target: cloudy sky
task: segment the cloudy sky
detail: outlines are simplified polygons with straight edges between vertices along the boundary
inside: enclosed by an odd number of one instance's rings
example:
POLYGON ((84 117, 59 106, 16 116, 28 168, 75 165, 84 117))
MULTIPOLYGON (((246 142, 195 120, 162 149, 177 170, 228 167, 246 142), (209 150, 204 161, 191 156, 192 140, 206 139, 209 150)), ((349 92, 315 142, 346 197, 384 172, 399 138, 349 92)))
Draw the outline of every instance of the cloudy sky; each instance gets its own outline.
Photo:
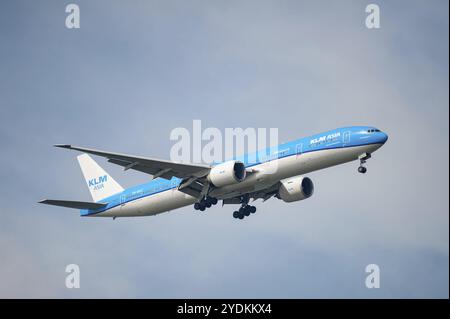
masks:
MULTIPOLYGON (((448 1, 377 1, 381 11, 381 28, 376 30, 364 27, 366 1, 136 1, 75 1, 81 9, 81 29, 70 30, 65 27, 67 2, 55 1, 3 1, 0 7, 0 217, 0 297, 75 297, 212 298, 216 297, 273 298, 379 298, 449 297, 449 124, 448 1), (273 198, 264 204, 256 202, 259 212, 242 221, 231 218, 234 207, 217 206, 202 214, 188 207, 153 217, 122 219, 80 218, 77 211, 36 204, 41 198, 91 200, 75 158, 77 153, 50 147, 56 143, 68 143, 107 150, 168 159, 171 147, 170 132, 174 127, 192 128, 192 119, 200 119, 205 127, 277 127, 280 139, 286 141, 345 125, 373 125, 389 133, 389 142, 368 161, 368 175, 357 174, 355 162, 309 174, 316 184, 315 196, 305 201, 287 204, 273 198), (74 263, 81 267, 81 289, 65 288, 65 265, 74 263), (374 263, 381 269, 381 288, 365 288, 365 266, 374 263)), ((99 163, 126 188, 149 180, 145 174, 122 170, 98 158, 99 163)))

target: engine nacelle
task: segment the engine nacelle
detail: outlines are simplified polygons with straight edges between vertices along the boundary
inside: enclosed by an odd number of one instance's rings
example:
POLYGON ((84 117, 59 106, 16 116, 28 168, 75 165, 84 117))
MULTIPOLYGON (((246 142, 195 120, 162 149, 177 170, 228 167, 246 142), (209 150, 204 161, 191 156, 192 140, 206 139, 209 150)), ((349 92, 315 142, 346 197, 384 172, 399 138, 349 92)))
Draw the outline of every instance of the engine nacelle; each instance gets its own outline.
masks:
POLYGON ((278 195, 277 197, 281 199, 285 202, 292 202, 301 200, 306 199, 312 196, 314 191, 314 185, 311 179, 307 177, 297 176, 281 181, 281 185, 279 188, 278 195))
POLYGON ((212 168, 207 178, 214 186, 219 187, 225 186, 238 183, 244 180, 246 176, 245 166, 242 162, 238 161, 227 161, 229 162, 222 163, 212 168))

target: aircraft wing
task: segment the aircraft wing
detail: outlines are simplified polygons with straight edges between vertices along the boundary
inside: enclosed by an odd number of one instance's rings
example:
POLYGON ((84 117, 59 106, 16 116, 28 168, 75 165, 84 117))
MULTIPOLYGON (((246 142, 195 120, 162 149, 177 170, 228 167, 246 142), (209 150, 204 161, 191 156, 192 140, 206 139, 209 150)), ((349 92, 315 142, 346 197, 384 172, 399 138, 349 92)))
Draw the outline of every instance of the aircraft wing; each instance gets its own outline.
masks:
POLYGON ((204 165, 198 165, 177 163, 169 161, 129 155, 117 153, 115 153, 69 145, 53 145, 56 147, 76 150, 107 158, 109 162, 122 166, 126 170, 131 169, 153 175, 153 178, 161 177, 166 179, 170 179, 174 176, 181 179, 190 179, 190 183, 207 175, 210 170, 210 166, 204 165))

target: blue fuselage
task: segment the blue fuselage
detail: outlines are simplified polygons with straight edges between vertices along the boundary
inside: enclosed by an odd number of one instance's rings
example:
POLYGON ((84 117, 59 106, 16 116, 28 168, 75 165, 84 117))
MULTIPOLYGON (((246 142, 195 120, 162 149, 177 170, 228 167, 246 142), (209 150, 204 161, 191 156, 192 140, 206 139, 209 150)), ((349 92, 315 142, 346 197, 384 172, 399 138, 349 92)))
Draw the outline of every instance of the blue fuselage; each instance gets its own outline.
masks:
MULTIPOLYGON (((351 127, 343 127, 278 145, 277 147, 268 148, 254 153, 235 158, 235 160, 241 161, 248 168, 268 162, 278 160, 292 156, 301 156, 308 153, 334 149, 351 148, 375 144, 383 145, 388 138, 387 134, 373 127, 367 126, 353 126, 351 127)), ((94 215, 142 198, 154 195, 174 189, 178 188, 182 180, 174 177, 170 180, 158 178, 147 183, 129 188, 120 193, 102 200, 102 202, 108 203, 106 206, 96 210, 81 210, 81 215, 84 216, 94 215)))

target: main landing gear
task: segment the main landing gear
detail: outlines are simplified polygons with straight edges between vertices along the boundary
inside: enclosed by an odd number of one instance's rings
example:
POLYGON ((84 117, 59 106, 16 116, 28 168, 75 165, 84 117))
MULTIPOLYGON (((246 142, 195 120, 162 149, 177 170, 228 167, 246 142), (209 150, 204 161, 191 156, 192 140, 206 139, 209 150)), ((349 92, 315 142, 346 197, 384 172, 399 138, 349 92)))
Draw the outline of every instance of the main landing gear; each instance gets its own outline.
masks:
POLYGON ((363 165, 365 164, 367 160, 371 158, 371 154, 367 153, 364 153, 359 157, 360 161, 360 166, 358 168, 358 172, 364 174, 367 172, 367 168, 363 165))
POLYGON ((196 210, 205 211, 205 209, 217 204, 218 202, 217 198, 210 197, 206 197, 200 200, 201 201, 194 204, 194 209, 196 210))
POLYGON ((241 220, 245 217, 255 213, 256 211, 256 207, 248 204, 249 200, 249 196, 248 195, 246 196, 242 196, 241 199, 241 203, 242 205, 240 209, 238 210, 233 212, 233 217, 237 219, 241 219, 241 220))
POLYGON ((237 219, 242 219, 247 216, 256 212, 256 208, 257 207, 246 204, 248 205, 243 206, 238 210, 233 212, 233 217, 237 219))

